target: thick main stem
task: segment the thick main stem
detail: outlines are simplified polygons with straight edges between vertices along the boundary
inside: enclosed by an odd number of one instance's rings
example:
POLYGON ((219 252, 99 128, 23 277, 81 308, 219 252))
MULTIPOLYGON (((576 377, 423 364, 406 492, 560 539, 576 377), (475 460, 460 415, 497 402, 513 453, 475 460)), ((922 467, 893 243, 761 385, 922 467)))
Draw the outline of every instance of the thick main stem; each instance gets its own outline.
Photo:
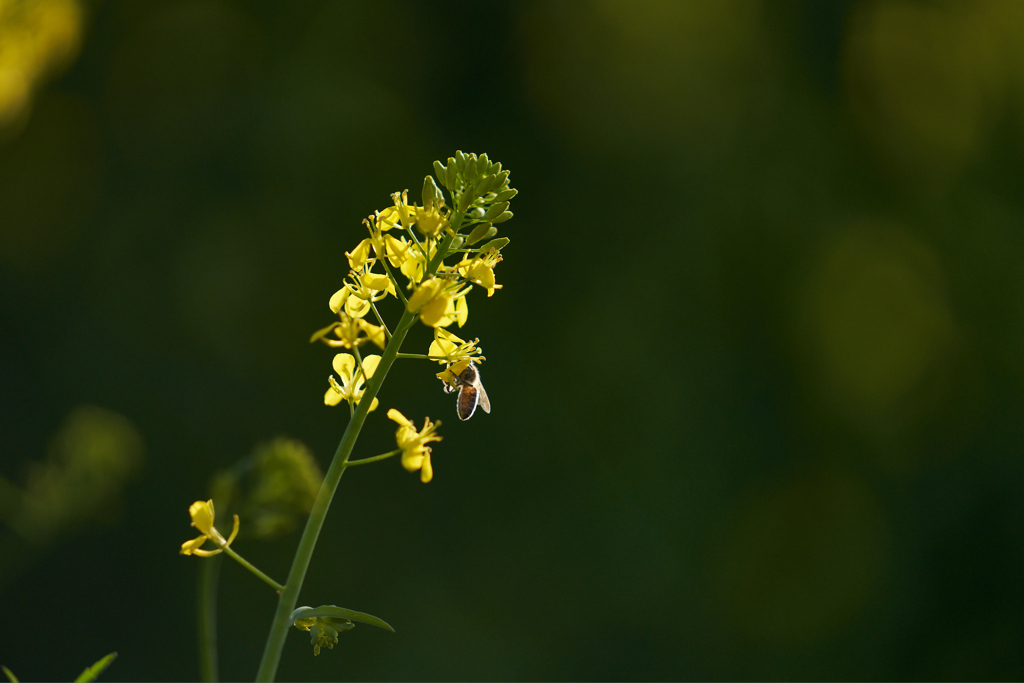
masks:
POLYGON ((343 435, 311 511, 276 611, 256 679, 258 681, 274 681, 284 643, 290 626, 290 616, 295 607, 320 531, 340 480, 347 466, 350 455, 375 397, 397 355, 407 333, 416 319, 416 315, 405 311, 383 352, 381 359, 343 435))
MULTIPOLYGON (((257 681, 274 681, 284 643, 290 626, 290 617, 295 607, 318 536, 340 480, 348 464, 348 460, 374 399, 388 372, 396 359, 406 335, 419 316, 406 309, 387 344, 372 378, 367 382, 365 391, 343 435, 314 504, 305 528, 275 614, 256 678, 257 681)), ((451 233, 442 238, 438 251, 427 266, 427 274, 432 277, 448 252, 465 214, 456 212, 451 221, 451 233)))

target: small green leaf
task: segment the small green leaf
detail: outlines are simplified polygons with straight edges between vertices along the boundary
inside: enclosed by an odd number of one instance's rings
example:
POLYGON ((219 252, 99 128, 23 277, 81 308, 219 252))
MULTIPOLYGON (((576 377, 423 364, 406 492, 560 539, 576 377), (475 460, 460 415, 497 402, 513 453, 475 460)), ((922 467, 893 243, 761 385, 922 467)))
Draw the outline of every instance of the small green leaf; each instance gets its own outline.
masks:
POLYGON ((13 673, 5 666, 0 666, 0 667, 11 683, 19 683, 19 681, 13 673))
POLYGON ((87 683, 96 679, 117 657, 117 652, 112 652, 84 670, 75 680, 75 683, 87 683))
POLYGON ((364 623, 394 632, 393 628, 387 623, 379 618, 372 615, 343 608, 332 605, 324 605, 316 608, 308 607, 300 607, 294 610, 291 615, 292 623, 301 618, 331 617, 364 623))
POLYGON ((506 210, 499 216, 491 220, 493 224, 499 224, 505 222, 513 217, 513 212, 506 210))

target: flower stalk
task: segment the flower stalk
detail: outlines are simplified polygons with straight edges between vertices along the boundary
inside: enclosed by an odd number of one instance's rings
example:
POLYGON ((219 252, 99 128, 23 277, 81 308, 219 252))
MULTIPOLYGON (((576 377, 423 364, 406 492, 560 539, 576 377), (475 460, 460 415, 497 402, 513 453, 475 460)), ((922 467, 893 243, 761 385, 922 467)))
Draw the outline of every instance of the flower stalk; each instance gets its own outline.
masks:
MULTIPOLYGON (((387 410, 387 417, 398 424, 395 438, 398 449, 351 461, 353 449, 369 413, 377 409, 379 390, 397 358, 426 359, 446 366, 438 375, 448 393, 458 392, 457 413, 461 420, 469 419, 478 403, 486 413, 491 407, 475 367, 484 360, 477 338, 467 342, 445 328, 465 325, 469 312, 466 294, 479 287, 490 296, 502 286, 495 282, 494 267, 503 260, 500 251, 509 241, 495 238, 497 225, 513 217, 507 203, 517 192, 508 186, 509 173, 483 155, 457 153, 446 164, 433 163, 439 182, 449 191, 450 205, 431 175, 424 180, 422 206, 408 202, 408 190, 390 195, 395 204, 362 220, 370 234, 345 256, 350 269, 342 287, 330 297, 329 308, 339 319, 314 333, 310 339, 339 350, 331 361, 336 376, 329 375, 324 405, 348 404, 349 420, 325 476, 306 488, 301 509, 309 514, 285 584, 279 584, 245 560, 230 547, 239 530, 239 515, 234 515, 234 528, 227 539, 215 529, 213 500, 195 502, 190 508, 193 524, 202 535, 182 544, 181 554, 205 557, 226 553, 279 593, 278 602, 256 677, 257 681, 274 681, 289 628, 309 631, 315 654, 338 643, 338 635, 359 621, 392 631, 391 626, 377 617, 332 605, 295 609, 320 532, 345 470, 350 466, 369 464, 401 455, 401 465, 427 483, 433 478, 430 444, 440 441, 439 421, 426 418, 421 429, 394 407, 387 410), (434 338, 426 355, 399 353, 409 331, 418 321, 433 330, 434 338), (402 303, 402 316, 390 330, 375 305, 390 295, 402 303), (383 354, 363 354, 360 345, 374 344, 383 354), (396 276, 400 274, 408 281, 407 295, 396 276), (444 262, 452 254, 463 260, 452 265, 444 262), (201 547, 209 541, 217 548, 203 551, 201 547), (372 313, 379 326, 365 320, 372 313), (385 273, 374 270, 379 262, 385 273)), ((267 480, 239 510, 256 531, 281 526, 279 507, 274 480, 267 480)), ((215 574, 212 567, 204 575, 200 631, 204 678, 216 677, 215 621, 212 617, 215 574)), ((226 508, 243 488, 234 479, 220 494, 226 508)))
POLYGON ((274 681, 285 639, 292 622, 290 616, 295 607, 323 523, 362 427, 369 412, 369 408, 389 370, 395 361, 402 343, 417 318, 415 314, 405 311, 386 346, 376 370, 368 383, 362 399, 357 406, 339 444, 308 519, 284 588, 281 594, 256 678, 257 681, 274 681))

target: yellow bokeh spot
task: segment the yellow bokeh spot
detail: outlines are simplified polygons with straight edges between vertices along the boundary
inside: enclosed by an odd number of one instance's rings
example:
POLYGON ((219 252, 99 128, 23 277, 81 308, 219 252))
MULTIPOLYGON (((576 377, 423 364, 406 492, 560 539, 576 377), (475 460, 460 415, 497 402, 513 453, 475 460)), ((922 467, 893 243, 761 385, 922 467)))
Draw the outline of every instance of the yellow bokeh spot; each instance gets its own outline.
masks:
POLYGON ((857 4, 844 45, 844 74, 852 109, 865 137, 900 170, 911 168, 916 174, 947 174, 957 170, 977 152, 1005 106, 1018 98, 1021 84, 1024 4, 1016 0, 978 0, 968 3, 931 3, 900 0, 857 4))
POLYGON ((807 346, 808 373, 819 385, 817 389, 849 415, 869 418, 889 410, 917 386, 924 376, 944 359, 953 335, 953 323, 944 298, 941 269, 936 256, 929 246, 891 225, 864 225, 851 230, 826 247, 810 280, 805 284, 798 335, 807 346))
POLYGON ((36 0, 32 2, 14 2, 10 0, 0 0, 0 127, 17 122, 26 112, 33 92, 48 78, 68 65, 77 55, 80 48, 83 28, 83 12, 76 0, 36 0))

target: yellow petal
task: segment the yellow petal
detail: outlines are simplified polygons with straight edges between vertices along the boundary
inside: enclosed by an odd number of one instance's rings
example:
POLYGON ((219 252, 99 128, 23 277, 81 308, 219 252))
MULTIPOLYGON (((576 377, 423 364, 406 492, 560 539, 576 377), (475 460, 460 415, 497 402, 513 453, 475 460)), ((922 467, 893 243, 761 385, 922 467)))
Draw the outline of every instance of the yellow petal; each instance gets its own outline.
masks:
POLYGON ((213 527, 215 515, 213 501, 210 500, 206 502, 196 501, 190 506, 189 511, 192 521, 192 525, 198 529, 204 534, 209 535, 213 527))
POLYGON ((464 295, 455 300, 455 316, 460 328, 465 324, 468 319, 468 304, 464 295))
POLYGON ((233 529, 225 545, 230 545, 236 537, 238 533, 239 529, 239 517, 236 513, 233 518, 233 529))
POLYGON ((432 277, 419 285, 408 300, 407 310, 411 312, 417 312, 423 307, 441 295, 447 285, 445 281, 432 277))
POLYGON ((369 354, 363 358, 363 362, 362 367, 365 374, 366 378, 372 377, 380 362, 381 356, 374 354, 369 354))
POLYGON ((368 259, 372 242, 367 238, 362 240, 352 252, 346 252, 346 253, 351 270, 359 270, 364 266, 368 259))
POLYGON ((389 207, 378 213, 375 221, 378 228, 383 231, 387 231, 396 226, 399 221, 399 215, 395 207, 389 207))
POLYGON ((370 311, 370 302, 355 296, 350 296, 345 302, 345 310, 348 315, 354 318, 362 318, 370 311))
POLYGON ((433 473, 429 451, 423 459, 421 470, 421 483, 429 483, 432 479, 433 473))
POLYGON ((444 296, 440 296, 423 306, 420 311, 420 317, 422 322, 426 325, 432 327, 437 327, 440 323, 449 324, 453 321, 448 314, 453 309, 453 305, 450 299, 444 296))
POLYGON ((492 289, 495 285, 495 277, 492 269, 481 263, 479 263, 468 269, 467 279, 487 289, 492 289))
POLYGON ((410 451, 403 452, 402 459, 402 464, 404 468, 411 472, 418 470, 422 467, 425 455, 420 451, 412 450, 410 451))
POLYGON ((356 361, 353 355, 346 353, 337 353, 332 362, 332 367, 341 379, 341 382, 346 385, 350 382, 353 376, 356 361))
POLYGON ((350 295, 350 291, 344 287, 332 295, 329 302, 330 310, 335 313, 338 313, 350 295))
POLYGON ((399 411, 393 408, 387 412, 387 417, 402 426, 415 430, 415 425, 399 411))
POLYGON ((388 290, 391 284, 391 279, 385 274, 367 273, 360 278, 362 284, 367 288, 376 291, 381 291, 388 290))
POLYGON ((180 550, 180 554, 187 555, 191 555, 207 541, 207 535, 201 535, 201 536, 183 543, 180 550))

